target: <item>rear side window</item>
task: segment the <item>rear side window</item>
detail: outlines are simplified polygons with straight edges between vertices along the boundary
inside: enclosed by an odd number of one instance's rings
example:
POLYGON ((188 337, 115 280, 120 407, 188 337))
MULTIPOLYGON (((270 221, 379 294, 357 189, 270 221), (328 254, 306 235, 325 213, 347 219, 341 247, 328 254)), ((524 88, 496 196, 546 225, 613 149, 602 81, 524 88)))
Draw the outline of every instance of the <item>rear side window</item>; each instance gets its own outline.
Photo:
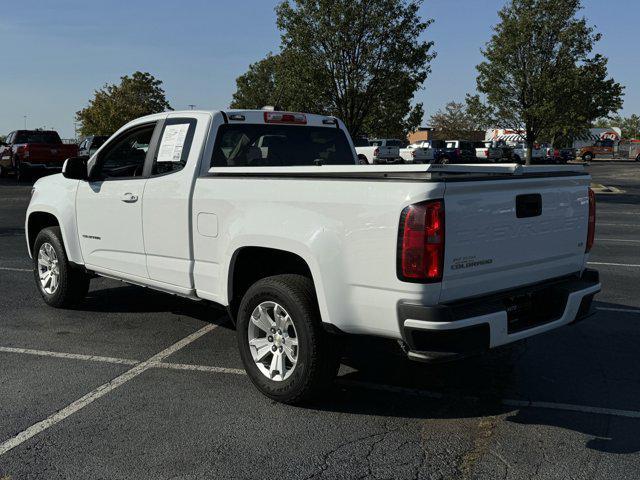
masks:
POLYGON ((284 125, 254 125, 225 124, 219 128, 212 158, 211 165, 216 167, 235 166, 285 166, 340 165, 354 164, 355 160, 343 130, 333 127, 315 127, 284 125))
POLYGON ((151 174, 155 176, 179 171, 183 169, 187 162, 196 126, 196 119, 190 118, 171 118, 165 122, 160 138, 158 149, 155 155, 151 174))

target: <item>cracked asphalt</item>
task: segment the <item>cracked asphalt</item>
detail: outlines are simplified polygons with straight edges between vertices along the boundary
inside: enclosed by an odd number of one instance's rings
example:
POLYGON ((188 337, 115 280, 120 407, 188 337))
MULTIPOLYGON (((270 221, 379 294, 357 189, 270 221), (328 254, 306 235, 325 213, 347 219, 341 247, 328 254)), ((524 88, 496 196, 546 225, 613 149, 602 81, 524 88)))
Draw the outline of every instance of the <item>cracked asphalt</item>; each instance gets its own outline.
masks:
POLYGON ((600 271, 604 290, 596 299, 597 314, 582 322, 465 361, 433 366, 412 363, 387 350, 389 345, 353 339, 335 385, 313 404, 302 408, 277 404, 258 394, 242 371, 233 331, 224 310, 109 280, 96 278, 85 302, 73 311, 46 308, 36 291, 23 238, 23 221, 31 186, 8 179, 0 180, 0 445, 132 369, 131 363, 146 360, 211 323, 219 326, 134 377, 0 455, 0 479, 201 479, 205 478, 370 479, 638 479, 640 470, 640 257, 640 164, 596 161, 589 168, 598 183, 622 189, 623 195, 598 195, 598 226, 591 260, 600 271), (73 354, 128 360, 131 364, 74 358, 73 354), (20 349, 52 353, 36 355, 20 349))

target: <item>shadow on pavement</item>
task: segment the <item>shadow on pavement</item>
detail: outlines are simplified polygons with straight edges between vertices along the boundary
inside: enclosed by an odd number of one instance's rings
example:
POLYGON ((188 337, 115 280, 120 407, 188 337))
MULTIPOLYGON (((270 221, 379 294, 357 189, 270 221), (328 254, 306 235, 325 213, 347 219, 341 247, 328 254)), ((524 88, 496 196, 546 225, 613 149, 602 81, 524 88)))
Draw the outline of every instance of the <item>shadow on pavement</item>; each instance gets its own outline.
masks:
MULTIPOLYGON (((602 321, 621 326, 616 313, 598 312, 596 316, 575 325, 462 360, 439 364, 423 364, 407 360, 395 342, 363 337, 347 337, 341 376, 324 398, 305 408, 351 414, 402 417, 424 419, 457 419, 507 415, 506 420, 517 424, 550 426, 576 431, 594 437, 586 443, 588 448, 609 453, 640 453, 640 419, 540 408, 517 408, 503 405, 503 399, 543 401, 626 410, 640 410, 627 402, 629 398, 640 398, 640 383, 638 373, 637 340, 623 329, 611 330, 605 342, 600 338, 602 321)), ((227 328, 233 328, 225 310, 205 302, 196 302, 133 286, 123 286, 91 290, 86 300, 76 309, 91 312, 170 312, 208 322, 219 321, 227 328)), ((597 303, 610 308, 629 308, 622 304, 597 303)))

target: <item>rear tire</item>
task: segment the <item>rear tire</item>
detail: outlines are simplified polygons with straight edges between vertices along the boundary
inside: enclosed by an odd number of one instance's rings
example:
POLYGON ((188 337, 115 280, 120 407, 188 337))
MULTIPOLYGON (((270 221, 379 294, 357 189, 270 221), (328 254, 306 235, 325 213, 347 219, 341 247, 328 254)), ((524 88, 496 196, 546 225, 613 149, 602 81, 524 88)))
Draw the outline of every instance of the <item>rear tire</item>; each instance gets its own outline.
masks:
POLYGON ((56 226, 43 229, 38 233, 33 250, 34 277, 39 291, 45 302, 50 306, 58 308, 70 307, 80 302, 87 294, 91 278, 84 272, 74 267, 69 263, 64 246, 60 228, 56 226))
POLYGON ((592 154, 588 153, 582 156, 582 160, 586 162, 589 162, 593 160, 594 156, 592 154))
POLYGON ((364 165, 368 165, 369 163, 366 157, 360 155, 359 154, 358 159, 359 164, 364 165))
POLYGON ((264 278, 252 285, 242 299, 237 318, 237 340, 244 367, 253 384, 266 396, 279 402, 290 404, 299 404, 310 400, 328 386, 335 376, 339 367, 338 342, 323 329, 313 283, 309 278, 300 275, 286 274, 264 278), (278 355, 283 359, 279 364, 278 355))

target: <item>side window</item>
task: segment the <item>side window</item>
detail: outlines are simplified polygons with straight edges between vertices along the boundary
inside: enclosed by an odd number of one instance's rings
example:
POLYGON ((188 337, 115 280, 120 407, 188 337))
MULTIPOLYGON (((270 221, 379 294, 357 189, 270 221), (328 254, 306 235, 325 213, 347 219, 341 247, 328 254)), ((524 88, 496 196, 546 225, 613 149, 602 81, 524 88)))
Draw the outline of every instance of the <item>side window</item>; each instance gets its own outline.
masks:
POLYGON ((187 162, 194 134, 197 121, 192 118, 185 118, 183 119, 173 118, 166 121, 162 130, 158 146, 153 163, 151 175, 160 175, 177 172, 183 169, 187 162))
POLYGON ((143 175, 144 165, 146 156, 156 123, 136 127, 122 134, 111 143, 101 154, 94 172, 92 172, 92 176, 103 179, 116 178, 139 177, 143 175))
POLYGON ((10 144, 13 142, 13 139, 15 132, 10 132, 6 139, 5 138, 5 143, 10 144))

